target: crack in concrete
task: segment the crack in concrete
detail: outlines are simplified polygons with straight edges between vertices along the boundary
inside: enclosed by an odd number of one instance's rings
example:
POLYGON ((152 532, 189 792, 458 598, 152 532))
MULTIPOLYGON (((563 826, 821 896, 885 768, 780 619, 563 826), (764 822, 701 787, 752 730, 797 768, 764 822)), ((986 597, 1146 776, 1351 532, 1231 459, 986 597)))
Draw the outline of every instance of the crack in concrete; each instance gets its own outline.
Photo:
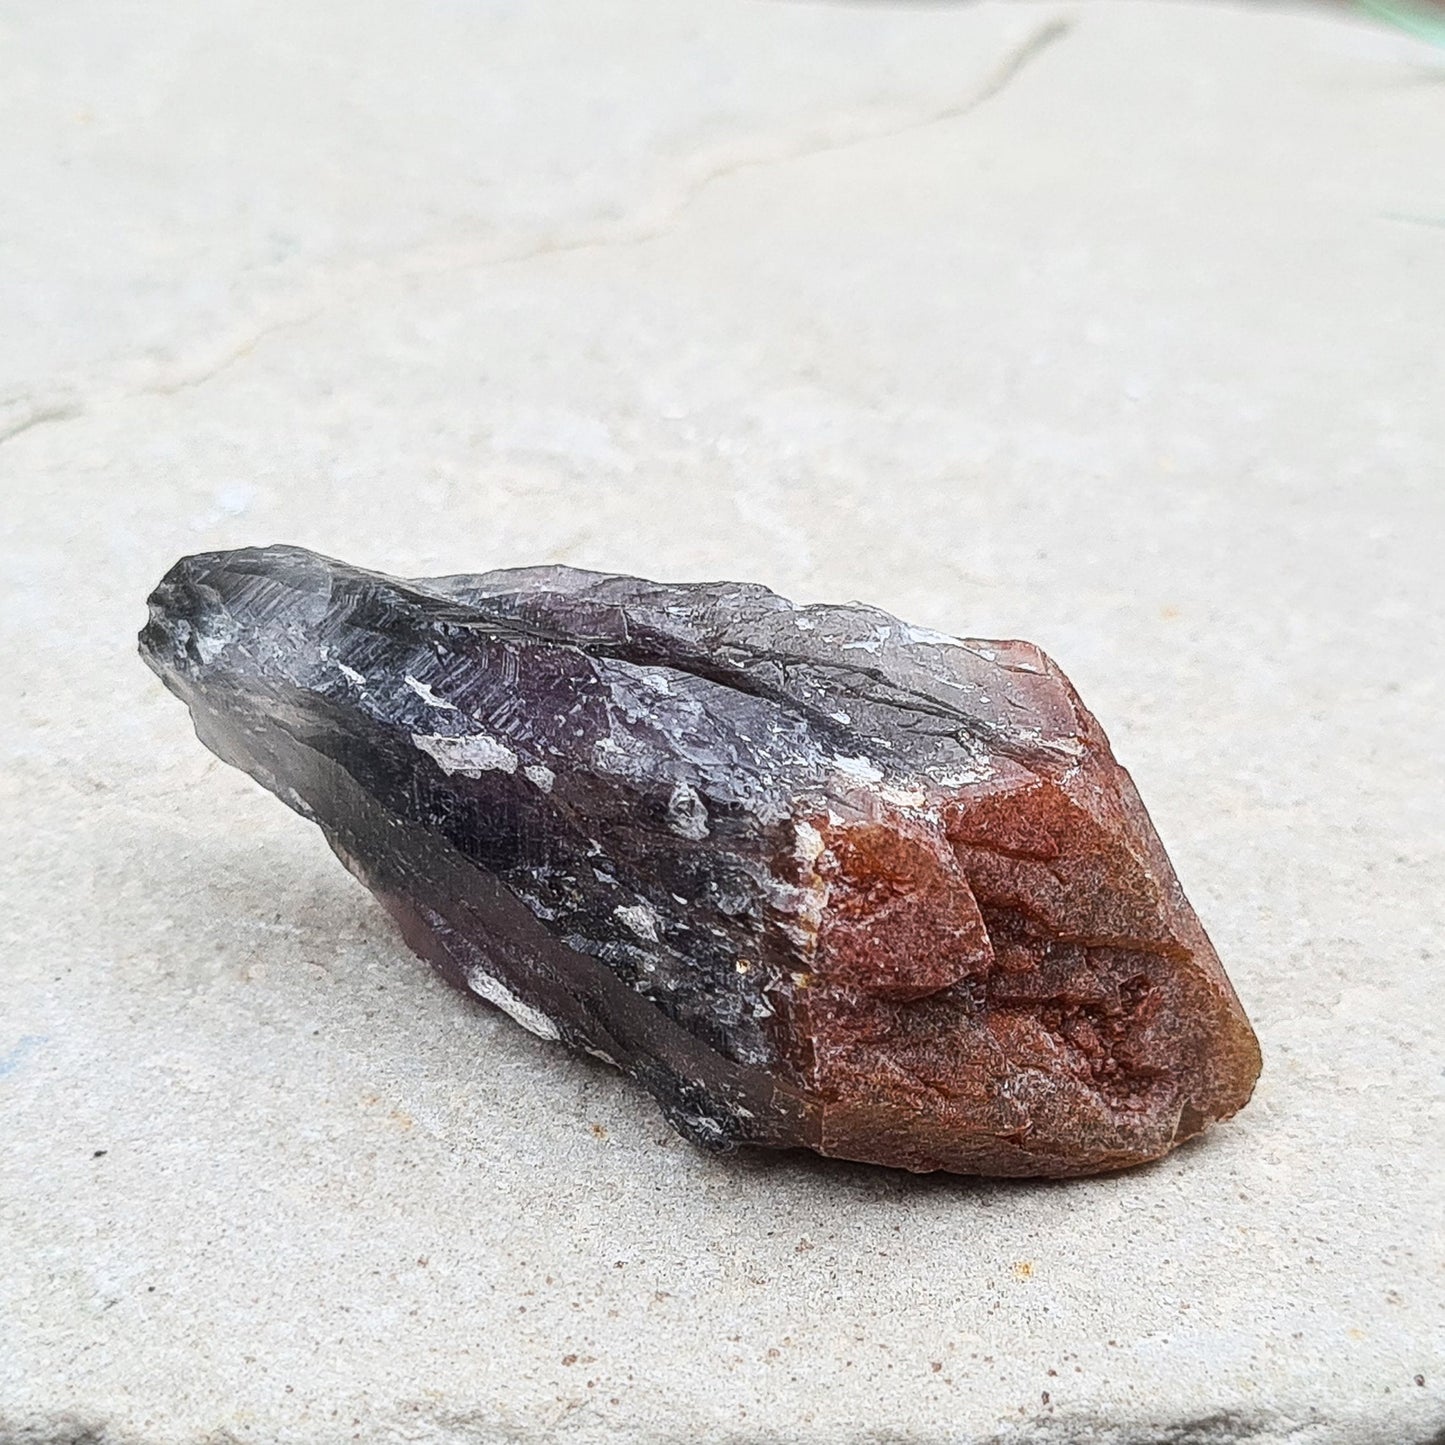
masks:
POLYGON ((661 218, 639 225, 636 221, 605 234, 589 234, 570 240, 547 242, 510 256, 496 258, 488 264, 499 266, 518 264, 547 255, 641 244, 664 237, 714 184, 737 174, 768 169, 878 141, 895 138, 966 116, 1001 93, 1046 49, 1069 33, 1077 23, 1072 16, 1057 16, 1043 24, 1010 51, 980 85, 965 98, 922 116, 897 124, 863 129, 851 135, 829 137, 803 144, 779 154, 740 159, 708 170, 692 183, 678 200, 669 205, 661 218))
POLYGON ((1436 216, 1425 214, 1417 214, 1398 212, 1382 212, 1377 215, 1376 219, 1401 224, 1434 228, 1445 228, 1445 215, 1436 216))
POLYGON ((0 402, 0 411, 16 408, 21 414, 9 424, 0 424, 0 445, 36 427, 55 422, 73 419, 83 414, 85 409, 78 399, 70 398, 40 401, 24 396, 16 396, 0 402))
POLYGON ((321 307, 302 315, 286 317, 262 326, 231 347, 212 363, 178 374, 173 380, 146 385, 127 393, 127 397, 151 395, 158 396, 172 396, 205 384, 251 354, 262 341, 277 333, 307 324, 321 315, 325 308, 321 307))
POLYGON ((483 271, 522 264, 548 256, 640 245, 666 236, 714 185, 732 176, 770 169, 919 131, 965 117, 1002 93, 1040 54, 1075 29, 1075 16, 1056 16, 1043 23, 1012 48, 967 96, 926 114, 896 123, 865 125, 846 135, 809 136, 779 152, 735 159, 707 168, 665 205, 645 205, 627 221, 588 229, 568 239, 549 238, 511 251, 478 256, 464 247, 434 241, 387 259, 367 258, 354 266, 352 276, 334 281, 331 294, 303 314, 292 314, 260 326, 212 362, 177 374, 176 379, 84 397, 74 395, 51 404, 36 404, 11 427, 0 426, 0 446, 39 426, 78 418, 103 401, 126 401, 145 396, 170 397, 205 384, 254 352, 261 342, 281 331, 303 326, 354 298, 363 285, 374 289, 378 271, 396 278, 483 271))
POLYGON ((170 380, 155 382, 118 392, 93 394, 89 401, 75 395, 51 401, 38 402, 22 395, 0 402, 0 416, 7 409, 20 408, 21 416, 9 425, 0 424, 0 446, 32 429, 45 425, 79 418, 104 401, 126 401, 146 396, 168 397, 207 383, 252 353, 261 342, 273 334, 306 324, 323 314, 325 307, 320 307, 301 315, 287 317, 260 327, 232 346, 210 363, 177 373, 170 380))

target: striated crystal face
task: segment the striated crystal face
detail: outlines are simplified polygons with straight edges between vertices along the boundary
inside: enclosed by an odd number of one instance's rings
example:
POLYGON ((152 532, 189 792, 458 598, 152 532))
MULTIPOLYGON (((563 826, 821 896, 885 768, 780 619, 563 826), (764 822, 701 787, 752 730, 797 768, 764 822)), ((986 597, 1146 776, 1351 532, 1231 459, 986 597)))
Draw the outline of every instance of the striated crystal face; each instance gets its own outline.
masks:
POLYGON ((1007 1175, 1076 1176, 1148 1161, 1245 1105, 1261 1065, 1257 1041, 1124 770, 1062 673, 1030 643, 958 641, 861 605, 799 607, 756 584, 667 584, 553 566, 406 582, 280 545, 183 558, 154 591, 140 647, 147 662, 189 706, 201 741, 320 826, 339 857, 389 908, 410 945, 446 975, 534 1031, 611 1061, 651 1091, 674 1128, 703 1146, 805 1146, 828 1155, 907 1168, 1007 1175))

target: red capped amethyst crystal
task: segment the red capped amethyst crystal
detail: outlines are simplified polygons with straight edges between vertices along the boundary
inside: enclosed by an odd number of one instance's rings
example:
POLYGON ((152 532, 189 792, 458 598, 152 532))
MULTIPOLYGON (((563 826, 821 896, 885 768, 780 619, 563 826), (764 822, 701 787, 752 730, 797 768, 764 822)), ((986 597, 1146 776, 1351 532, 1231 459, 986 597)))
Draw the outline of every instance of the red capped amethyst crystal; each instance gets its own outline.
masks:
POLYGON ((335 851, 393 913, 409 943, 454 982, 497 1005, 534 1032, 608 1059, 648 1088, 678 1131, 703 1147, 804 1146, 831 1156, 910 1168, 1004 1175, 1078 1176, 1151 1160, 1245 1105, 1261 1064, 1256 1038, 1124 770, 1062 673, 1030 643, 958 641, 860 605, 799 607, 756 584, 668 584, 552 566, 407 582, 280 546, 183 558, 152 593, 142 655, 190 708, 201 740, 320 826, 335 851))

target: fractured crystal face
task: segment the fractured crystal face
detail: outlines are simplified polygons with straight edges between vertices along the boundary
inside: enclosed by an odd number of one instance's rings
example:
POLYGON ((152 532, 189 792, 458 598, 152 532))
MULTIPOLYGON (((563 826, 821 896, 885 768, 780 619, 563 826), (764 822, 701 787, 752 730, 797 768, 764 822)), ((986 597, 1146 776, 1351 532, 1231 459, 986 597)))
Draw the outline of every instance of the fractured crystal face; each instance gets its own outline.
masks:
POLYGON ((606 1058, 650 1090, 675 1128, 701 1146, 805 1146, 827 1155, 913 1169, 1006 1175, 1077 1176, 1148 1161, 1245 1105, 1261 1065, 1256 1039, 1126 774, 1064 676, 1034 645, 948 638, 865 606, 797 606, 756 584, 678 585, 551 566, 407 582, 280 545, 182 559, 152 594, 143 657, 190 708, 201 741, 318 824, 341 859, 384 903, 417 953, 537 1034, 606 1058))

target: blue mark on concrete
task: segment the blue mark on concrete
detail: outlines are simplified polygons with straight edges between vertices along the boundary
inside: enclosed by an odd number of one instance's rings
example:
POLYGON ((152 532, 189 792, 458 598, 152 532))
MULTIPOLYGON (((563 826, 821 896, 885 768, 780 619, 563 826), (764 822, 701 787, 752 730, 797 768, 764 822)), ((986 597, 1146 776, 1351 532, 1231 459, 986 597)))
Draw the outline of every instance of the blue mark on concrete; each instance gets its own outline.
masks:
POLYGON ((7 1054, 0 1058, 0 1078, 6 1077, 19 1069, 29 1054, 39 1047, 49 1042, 49 1037, 25 1034, 7 1054))

